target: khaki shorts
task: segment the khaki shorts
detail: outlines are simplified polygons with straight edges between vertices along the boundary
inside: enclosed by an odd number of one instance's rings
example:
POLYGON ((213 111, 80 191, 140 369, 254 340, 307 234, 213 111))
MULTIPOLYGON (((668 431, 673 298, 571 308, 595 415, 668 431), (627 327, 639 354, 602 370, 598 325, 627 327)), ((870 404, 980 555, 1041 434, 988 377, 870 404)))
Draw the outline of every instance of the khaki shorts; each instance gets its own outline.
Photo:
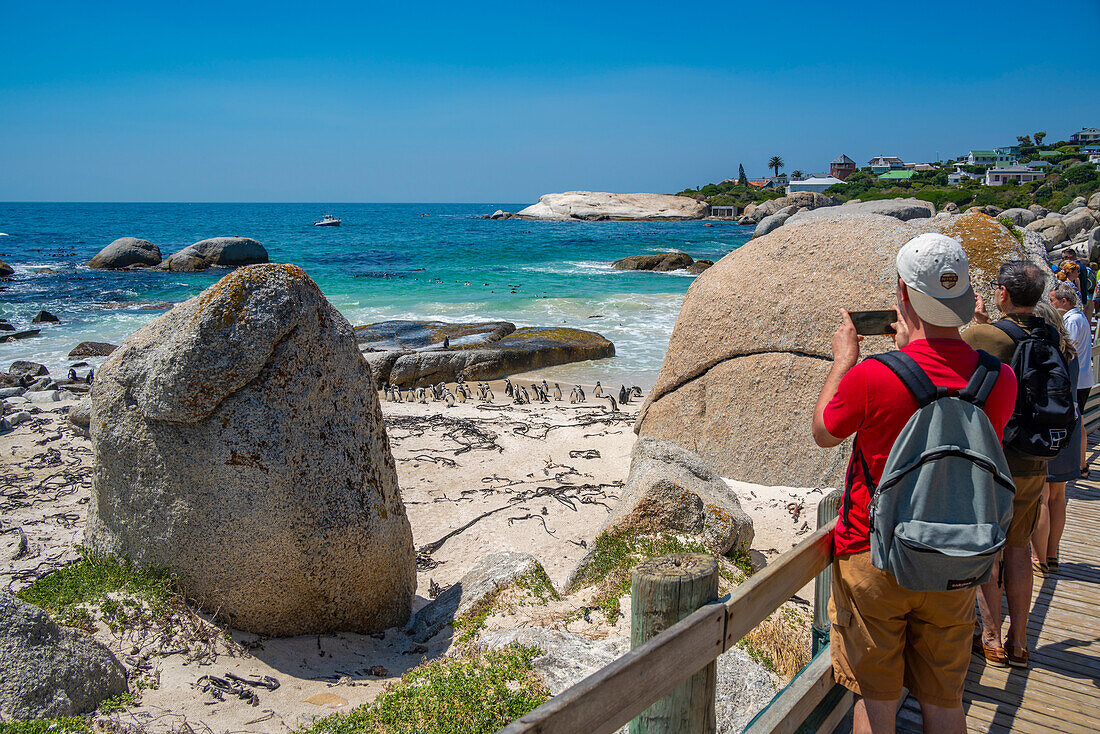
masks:
POLYGON ((1015 497, 1013 501, 1013 515, 1007 533, 1006 546, 1020 548, 1029 546, 1031 536, 1036 526, 1039 515, 1041 494, 1045 479, 1045 475, 1013 477, 1016 488, 1015 497))
POLYGON ((839 556, 833 562, 832 592, 829 604, 832 661, 835 680, 857 694, 873 700, 897 700, 905 686, 920 702, 948 708, 961 707, 966 673, 969 666, 975 620, 975 589, 935 592, 914 592, 901 587, 890 574, 873 567, 869 551, 853 555, 839 556))

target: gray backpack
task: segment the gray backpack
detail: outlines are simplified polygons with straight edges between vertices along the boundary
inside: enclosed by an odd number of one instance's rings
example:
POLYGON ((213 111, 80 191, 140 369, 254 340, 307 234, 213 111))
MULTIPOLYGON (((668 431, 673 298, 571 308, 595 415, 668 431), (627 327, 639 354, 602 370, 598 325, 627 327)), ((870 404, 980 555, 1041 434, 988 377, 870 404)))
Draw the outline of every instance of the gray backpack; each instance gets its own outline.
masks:
POLYGON ((913 591, 942 591, 969 588, 985 582, 1006 538, 1015 490, 1000 441, 983 407, 1000 374, 1000 361, 980 350, 978 366, 966 387, 956 395, 934 385, 920 366, 907 354, 897 351, 872 357, 889 367, 912 393, 919 407, 900 433, 890 451, 878 487, 872 487, 869 511, 870 542, 873 566, 891 573, 900 585, 913 591))

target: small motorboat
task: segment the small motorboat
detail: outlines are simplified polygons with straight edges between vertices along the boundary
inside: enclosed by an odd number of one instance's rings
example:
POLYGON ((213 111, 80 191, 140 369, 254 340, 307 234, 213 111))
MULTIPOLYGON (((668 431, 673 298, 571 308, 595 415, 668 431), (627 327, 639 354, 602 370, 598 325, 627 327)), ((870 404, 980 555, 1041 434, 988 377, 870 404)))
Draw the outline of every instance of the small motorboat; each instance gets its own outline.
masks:
POLYGON ((325 214, 321 220, 314 223, 314 226, 341 226, 341 219, 337 218, 330 214, 325 214))

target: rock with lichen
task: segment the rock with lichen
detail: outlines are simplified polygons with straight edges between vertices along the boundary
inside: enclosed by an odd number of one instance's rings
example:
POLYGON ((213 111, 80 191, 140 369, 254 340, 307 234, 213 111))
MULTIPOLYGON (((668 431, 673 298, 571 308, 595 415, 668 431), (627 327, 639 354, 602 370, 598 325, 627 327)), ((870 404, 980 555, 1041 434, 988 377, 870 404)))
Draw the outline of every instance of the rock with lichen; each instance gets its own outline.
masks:
POLYGON ((297 266, 268 264, 241 268, 134 333, 101 365, 91 389, 90 431, 94 454, 94 488, 84 542, 93 550, 126 558, 139 566, 176 575, 186 595, 240 629, 279 636, 347 630, 372 633, 407 621, 416 583, 412 539, 377 397, 350 325, 297 266))

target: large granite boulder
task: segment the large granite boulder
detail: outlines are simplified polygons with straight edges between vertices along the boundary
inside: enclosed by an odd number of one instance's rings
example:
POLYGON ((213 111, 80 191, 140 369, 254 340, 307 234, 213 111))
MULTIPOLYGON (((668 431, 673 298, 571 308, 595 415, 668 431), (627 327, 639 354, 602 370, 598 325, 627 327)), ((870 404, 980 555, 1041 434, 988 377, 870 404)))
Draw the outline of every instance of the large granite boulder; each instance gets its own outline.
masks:
POLYGON ((1097 218, 1096 213, 1087 207, 1080 207, 1072 212, 1063 219, 1063 223, 1066 229, 1067 238, 1071 240, 1075 239, 1081 234, 1086 233, 1100 224, 1097 218))
POLYGON ((12 275, 14 273, 14 269, 4 261, 0 260, 0 277, 4 277, 12 275))
POLYGON ((685 269, 691 266, 695 262, 691 256, 681 252, 667 252, 628 256, 612 263, 612 268, 616 270, 629 271, 642 270, 664 272, 685 269))
POLYGON ((384 322, 363 327, 358 333, 362 346, 369 350, 364 353, 378 387, 390 383, 410 388, 457 380, 460 375, 466 380, 488 380, 544 367, 615 356, 615 348, 611 342, 595 332, 561 327, 526 327, 518 329, 504 321, 478 325, 444 324, 438 322, 384 322), (449 348, 442 348, 440 334, 449 335, 456 327, 480 327, 474 333, 450 340, 449 348), (434 340, 425 347, 413 346, 417 341, 409 337, 391 336, 393 323, 401 324, 399 333, 420 335, 434 340), (500 327, 499 322, 513 328, 510 332, 500 327), (393 341, 403 341, 400 348, 393 348, 393 341))
MULTIPOLYGON (((846 202, 843 208, 845 214, 861 213, 866 214, 875 214, 887 216, 904 221, 915 219, 933 217, 936 213, 935 205, 929 202, 913 198, 900 198, 896 199, 862 202, 846 202)), ((786 224, 791 224, 820 216, 829 216, 834 208, 820 208, 811 210, 799 212, 790 218, 786 224)))
POLYGON ((1094 210, 1100 210, 1100 191, 1097 191, 1090 196, 1087 202, 1088 207, 1094 210))
MULTIPOLYGON (((857 205, 815 210, 815 217, 793 222, 732 252, 696 279, 688 290, 656 383, 641 410, 635 428, 640 436, 670 441, 699 455, 723 477, 772 485, 801 486, 839 486, 850 446, 822 450, 813 443, 810 433, 813 406, 831 363, 831 336, 837 326, 841 307, 853 310, 890 308, 894 303, 897 249, 923 231, 938 231, 960 239, 970 258, 972 283, 989 305, 994 302, 988 284, 1004 259, 1032 256, 1002 224, 980 213, 904 221, 858 211, 857 205)), ((868 337, 863 343, 863 355, 891 350, 892 341, 884 337, 868 337)))
POLYGON ((94 454, 94 486, 84 543, 97 552, 125 557, 140 566, 176 575, 187 595, 237 628, 276 636, 344 630, 372 633, 407 621, 416 581, 412 539, 378 402, 349 323, 324 297, 314 282, 297 266, 269 264, 241 268, 134 333, 102 365, 92 386, 91 435, 94 454))
POLYGON ((1100 226, 1088 232, 1087 246, 1088 260, 1091 262, 1100 262, 1100 226))
POLYGON ((1023 227, 1035 221, 1038 217, 1036 213, 1028 209, 1020 208, 1009 208, 1001 213, 1000 218, 1006 218, 1018 227, 1023 227))
POLYGON ((1048 214, 1047 216, 1028 224, 1025 228, 1036 232, 1042 236, 1051 246, 1055 246, 1069 239, 1068 231, 1061 215, 1055 214, 1048 214))
POLYGON ((49 370, 45 365, 35 362, 27 360, 16 360, 9 365, 8 374, 20 377, 26 376, 31 377, 35 377, 49 375, 49 370))
POLYGON ((261 243, 253 239, 245 237, 217 237, 197 242, 170 256, 161 264, 161 268, 173 271, 192 272, 206 269, 213 266, 236 267, 253 264, 260 264, 269 262, 268 253, 261 243))
POLYGON ((689 197, 646 193, 622 194, 582 191, 571 191, 542 195, 537 203, 515 213, 514 217, 523 219, 560 220, 679 220, 700 219, 706 216, 707 210, 706 204, 689 197))
POLYGON ((528 553, 503 551, 491 554, 483 558, 455 584, 450 586, 409 620, 405 631, 418 642, 426 642, 457 619, 477 612, 493 602, 498 594, 525 576, 535 574, 545 578, 545 571, 537 560, 528 553))
POLYGON ((809 209, 815 209, 823 207, 829 207, 838 205, 838 200, 818 192, 802 191, 788 193, 785 198, 786 205, 809 209))
POLYGON ((126 693, 128 689, 125 668, 108 649, 89 635, 78 630, 59 626, 46 612, 5 592, 0 592, 0 720, 68 717, 93 712, 104 699, 126 693))
POLYGON ((1062 207, 1058 212, 1064 215, 1070 214, 1074 210, 1080 207, 1088 206, 1088 202, 1086 198, 1082 196, 1077 196, 1068 204, 1062 207))
POLYGON ((88 262, 88 267, 96 269, 120 269, 133 266, 142 267, 149 267, 159 265, 162 260, 161 251, 157 245, 146 240, 132 237, 124 237, 115 240, 105 247, 88 262))
POLYGON ((710 552, 721 555, 736 549, 748 550, 754 536, 752 519, 742 510, 737 496, 701 457, 675 444, 652 438, 642 438, 635 443, 632 453, 631 468, 619 501, 602 526, 601 532, 644 533, 668 532, 700 538, 710 552))
POLYGON ((786 206, 760 220, 755 229, 753 235, 754 238, 763 236, 780 227, 793 215, 798 211, 798 207, 794 206, 786 206))

